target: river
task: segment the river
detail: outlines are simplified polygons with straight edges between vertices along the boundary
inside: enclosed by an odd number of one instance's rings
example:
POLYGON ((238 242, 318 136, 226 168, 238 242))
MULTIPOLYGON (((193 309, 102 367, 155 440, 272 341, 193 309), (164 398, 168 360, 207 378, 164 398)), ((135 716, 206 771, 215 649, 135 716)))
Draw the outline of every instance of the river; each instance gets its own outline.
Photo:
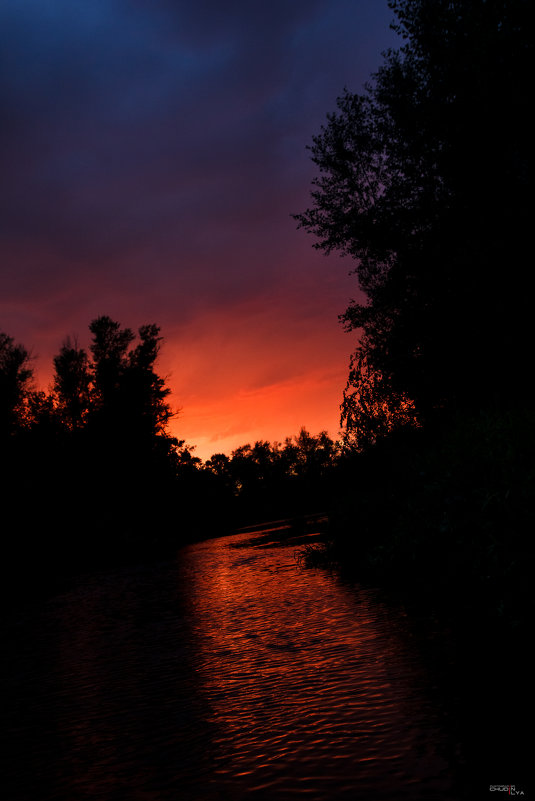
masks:
POLYGON ((175 560, 113 569, 79 577, 53 597, 17 608, 10 618, 6 642, 7 712, 3 717, 7 761, 2 797, 9 801, 75 801, 88 800, 161 801, 194 800, 370 799, 428 801, 460 798, 458 769, 463 759, 448 722, 448 708, 422 650, 422 643, 402 605, 386 601, 379 591, 353 585, 322 568, 302 568, 294 556, 304 537, 295 538, 283 524, 200 542, 181 549, 175 560))

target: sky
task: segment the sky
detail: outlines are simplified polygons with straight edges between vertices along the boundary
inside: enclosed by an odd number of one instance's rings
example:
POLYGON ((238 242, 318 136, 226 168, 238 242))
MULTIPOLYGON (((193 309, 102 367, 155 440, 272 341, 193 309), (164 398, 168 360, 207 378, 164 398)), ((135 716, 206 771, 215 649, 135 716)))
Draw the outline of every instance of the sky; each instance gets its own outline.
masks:
POLYGON ((397 45, 386 0, 195 0, 2 0, 0 7, 1 181, 0 198, 0 328, 31 351, 37 387, 49 389, 53 359, 67 335, 88 348, 90 320, 104 313, 134 331, 147 322, 159 324, 164 341, 157 368, 172 391, 171 404, 178 411, 169 431, 194 446, 201 459, 261 439, 280 441, 304 428, 338 435, 339 407, 355 340, 341 328, 337 317, 360 292, 349 261, 313 250, 313 237, 298 229, 292 215, 307 208, 315 169, 307 149, 345 88, 360 92, 389 46, 397 45))

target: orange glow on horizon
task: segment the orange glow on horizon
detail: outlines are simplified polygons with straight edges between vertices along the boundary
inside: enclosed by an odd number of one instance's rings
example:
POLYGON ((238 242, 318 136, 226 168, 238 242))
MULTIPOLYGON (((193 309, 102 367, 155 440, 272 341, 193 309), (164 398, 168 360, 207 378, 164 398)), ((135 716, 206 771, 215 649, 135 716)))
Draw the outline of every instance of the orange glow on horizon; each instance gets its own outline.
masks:
MULTIPOLYGON (((338 298, 321 298, 305 310, 304 318, 295 313, 295 299, 290 295, 274 299, 258 298, 224 309, 211 309, 197 314, 179 327, 163 322, 161 329, 164 343, 155 369, 170 389, 169 404, 179 413, 171 421, 168 428, 170 434, 194 447, 194 455, 206 460, 215 453, 229 453, 237 447, 260 440, 283 442, 286 437, 297 435, 302 426, 314 435, 325 429, 333 439, 338 436, 342 393, 347 377, 349 339, 337 323, 336 312, 341 304, 338 298)), ((49 391, 52 383, 52 360, 63 339, 59 326, 50 337, 49 352, 42 350, 33 364, 36 388, 49 391)), ((135 329, 137 325, 123 315, 116 315, 121 325, 135 329)), ((89 350, 89 337, 86 333, 78 338, 79 346, 89 350)))
POLYGON ((314 310, 313 320, 305 324, 293 312, 291 302, 248 304, 198 317, 184 330, 177 334, 162 348, 161 373, 169 377, 169 384, 174 390, 170 403, 181 411, 169 426, 171 434, 197 447, 194 454, 205 460, 215 453, 229 453, 235 448, 258 440, 283 441, 285 437, 296 435, 302 426, 314 434, 326 429, 334 439, 339 431, 340 405, 347 376, 347 354, 349 341, 330 310, 314 310))
POLYGON ((205 460, 215 453, 228 453, 242 445, 260 440, 283 441, 286 436, 296 435, 302 426, 314 434, 326 429, 332 438, 336 438, 339 427, 339 407, 345 375, 343 370, 315 372, 258 389, 245 389, 229 390, 225 397, 193 399, 170 424, 170 433, 196 446, 194 454, 205 460))

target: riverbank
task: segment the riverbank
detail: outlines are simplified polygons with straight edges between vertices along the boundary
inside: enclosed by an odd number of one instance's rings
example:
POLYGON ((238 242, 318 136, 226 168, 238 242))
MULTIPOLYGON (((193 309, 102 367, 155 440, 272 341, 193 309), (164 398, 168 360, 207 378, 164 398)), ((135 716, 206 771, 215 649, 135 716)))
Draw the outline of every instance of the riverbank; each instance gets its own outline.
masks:
POLYGON ((534 619, 531 580, 533 569, 532 533, 535 529, 535 419, 531 411, 522 410, 503 414, 484 413, 455 420, 438 431, 406 431, 353 456, 340 470, 340 491, 329 515, 329 533, 322 547, 310 550, 308 562, 337 564, 345 573, 451 608, 485 610, 490 619, 516 630, 534 619))
POLYGON ((397 603, 403 604, 410 619, 426 633, 436 627, 449 635, 429 643, 430 650, 447 646, 456 654, 444 653, 444 674, 438 678, 460 701, 451 712, 451 727, 468 733, 469 752, 465 778, 466 798, 481 797, 481 779, 487 775, 489 786, 497 781, 515 783, 526 791, 532 782, 528 768, 531 758, 523 726, 534 711, 532 684, 533 662, 530 645, 533 631, 534 603, 532 588, 535 479, 535 418, 529 409, 505 413, 482 413, 456 420, 437 431, 406 431, 372 447, 367 453, 356 454, 341 476, 342 489, 329 517, 329 530, 321 543, 302 548, 301 560, 312 567, 327 566, 349 581, 380 588, 397 603))

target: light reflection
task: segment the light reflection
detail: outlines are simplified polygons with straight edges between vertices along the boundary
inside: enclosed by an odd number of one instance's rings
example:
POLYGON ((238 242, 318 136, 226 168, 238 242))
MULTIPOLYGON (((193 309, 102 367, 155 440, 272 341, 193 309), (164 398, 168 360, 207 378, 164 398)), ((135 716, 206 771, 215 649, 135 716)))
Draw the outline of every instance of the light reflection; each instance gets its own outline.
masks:
MULTIPOLYGON (((203 561, 203 570, 197 573, 193 589, 196 614, 195 641, 201 657, 200 688, 212 712, 212 721, 219 730, 215 758, 219 775, 231 784, 254 774, 257 787, 270 787, 280 793, 294 791, 317 776, 316 797, 329 797, 329 776, 336 776, 339 797, 341 779, 349 797, 360 785, 385 776, 399 775, 408 786, 414 779, 427 788, 448 766, 435 752, 436 719, 422 695, 426 680, 407 643, 405 616, 380 604, 372 592, 361 590, 358 595, 323 570, 301 570, 296 567, 292 548, 257 547, 248 533, 232 537, 203 561)), ((258 546, 265 546, 265 532, 258 532, 258 546)), ((410 798, 418 798, 412 786, 410 798)))
POLYGON ((184 549, 176 563, 121 570, 85 579, 21 623, 14 623, 8 655, 10 682, 6 718, 9 752, 5 797, 49 801, 70 801, 74 798, 152 798, 160 801, 242 799, 251 795, 259 801, 281 800, 303 794, 314 801, 363 798, 426 801, 451 799, 447 777, 453 774, 444 755, 451 742, 440 728, 406 618, 368 591, 355 591, 321 570, 300 570, 293 557, 294 546, 257 547, 247 534, 200 543, 184 549))

